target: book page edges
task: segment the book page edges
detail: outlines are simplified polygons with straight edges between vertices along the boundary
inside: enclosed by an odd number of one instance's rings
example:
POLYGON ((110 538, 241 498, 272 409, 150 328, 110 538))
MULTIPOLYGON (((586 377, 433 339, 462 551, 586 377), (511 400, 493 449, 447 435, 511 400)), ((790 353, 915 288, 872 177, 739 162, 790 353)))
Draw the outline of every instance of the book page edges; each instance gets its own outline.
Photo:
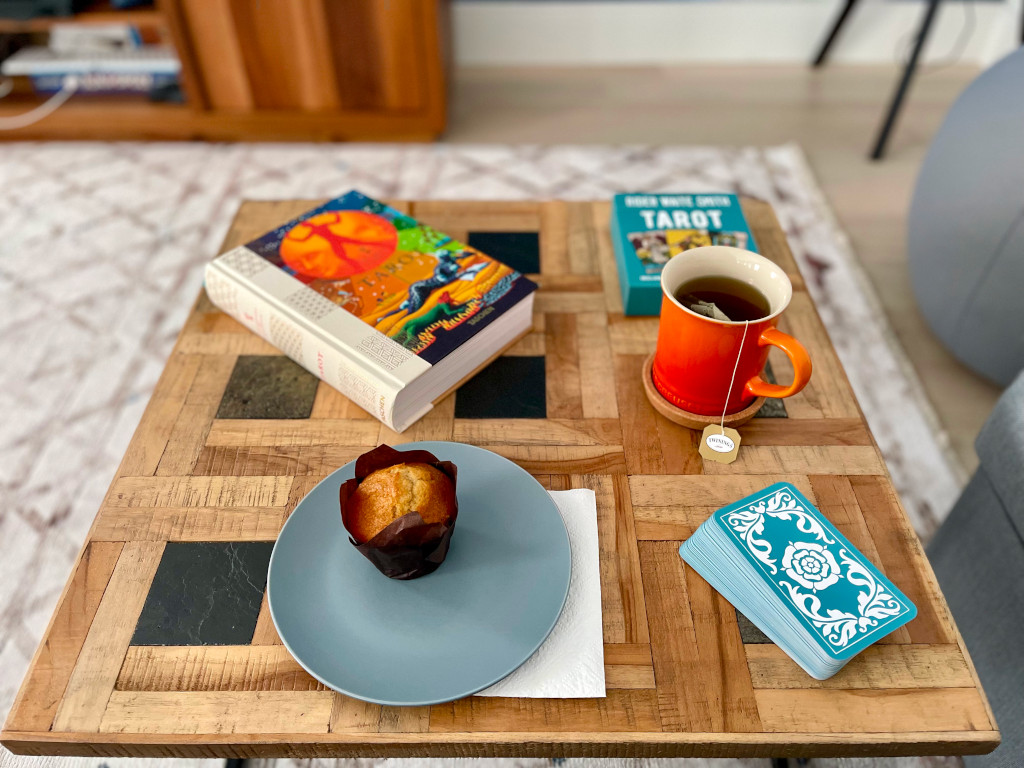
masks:
MULTIPOLYGON (((336 310, 315 318, 324 307, 315 308, 311 317, 303 315, 280 298, 283 288, 293 288, 291 295, 308 293, 329 303, 326 298, 269 264, 261 272, 247 275, 234 268, 221 257, 207 265, 205 272, 207 292, 212 303, 282 352, 311 373, 335 388, 391 428, 401 432, 408 424, 396 426, 393 422, 396 398, 410 382, 429 369, 430 365, 335 305, 336 310), (367 354, 388 354, 393 344, 406 354, 385 358, 399 363, 389 371, 371 361, 367 354)), ((427 403, 423 411, 410 420, 410 424, 431 409, 432 403, 427 403)))

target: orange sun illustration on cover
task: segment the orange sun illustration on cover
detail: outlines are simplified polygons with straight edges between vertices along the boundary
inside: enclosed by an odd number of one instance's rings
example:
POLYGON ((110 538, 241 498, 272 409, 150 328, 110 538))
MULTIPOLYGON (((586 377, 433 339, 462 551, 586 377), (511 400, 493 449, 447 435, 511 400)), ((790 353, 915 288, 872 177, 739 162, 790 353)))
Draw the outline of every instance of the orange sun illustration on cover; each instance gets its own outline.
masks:
POLYGON ((279 254, 284 263, 303 276, 327 280, 338 280, 373 269, 388 259, 396 250, 399 235, 391 222, 381 216, 360 211, 328 211, 304 220, 289 230, 281 242, 279 254))

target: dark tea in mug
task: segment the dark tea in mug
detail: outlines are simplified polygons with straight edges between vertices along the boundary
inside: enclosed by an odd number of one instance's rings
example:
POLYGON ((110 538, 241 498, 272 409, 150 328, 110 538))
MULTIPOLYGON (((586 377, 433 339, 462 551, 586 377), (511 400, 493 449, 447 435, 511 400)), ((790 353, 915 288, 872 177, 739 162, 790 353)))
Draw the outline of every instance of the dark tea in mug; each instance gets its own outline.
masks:
MULTIPOLYGON (((713 304, 731 321, 738 322, 759 320, 771 314, 771 307, 768 298, 756 287, 738 279, 722 275, 708 275, 693 278, 682 283, 674 293, 673 297, 685 307, 701 314, 708 314, 698 308, 713 304)), ((724 319, 715 314, 716 319, 724 319)))

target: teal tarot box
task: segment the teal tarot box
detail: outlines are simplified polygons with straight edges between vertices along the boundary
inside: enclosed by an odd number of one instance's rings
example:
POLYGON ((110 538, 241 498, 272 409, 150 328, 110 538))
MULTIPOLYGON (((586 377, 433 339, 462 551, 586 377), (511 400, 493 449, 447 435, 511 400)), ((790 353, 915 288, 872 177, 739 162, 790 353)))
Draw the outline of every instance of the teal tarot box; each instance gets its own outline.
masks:
POLYGON ((757 252, 756 244, 744 217, 737 195, 722 193, 627 193, 614 195, 610 225, 624 307, 625 315, 660 315, 661 299, 660 279, 662 268, 669 258, 687 249, 710 245, 727 245, 757 252))

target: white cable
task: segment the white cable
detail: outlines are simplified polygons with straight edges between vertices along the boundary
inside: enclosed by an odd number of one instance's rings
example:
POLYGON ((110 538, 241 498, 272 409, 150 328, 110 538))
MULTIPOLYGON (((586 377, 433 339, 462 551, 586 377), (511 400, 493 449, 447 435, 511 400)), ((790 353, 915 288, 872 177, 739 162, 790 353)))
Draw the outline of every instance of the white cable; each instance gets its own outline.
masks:
POLYGON ((77 76, 69 75, 64 78, 61 89, 42 104, 27 112, 19 115, 8 117, 0 117, 0 130, 14 130, 27 127, 50 115, 62 105, 78 90, 80 82, 77 76))

